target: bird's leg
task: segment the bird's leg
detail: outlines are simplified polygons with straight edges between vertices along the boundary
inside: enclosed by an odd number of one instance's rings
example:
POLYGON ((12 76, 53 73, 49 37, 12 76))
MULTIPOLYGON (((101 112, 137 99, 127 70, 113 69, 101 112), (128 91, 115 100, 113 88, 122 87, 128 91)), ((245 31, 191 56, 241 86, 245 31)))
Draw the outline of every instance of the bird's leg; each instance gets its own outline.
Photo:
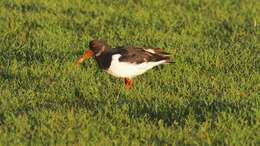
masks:
POLYGON ((126 89, 130 89, 133 85, 133 80, 129 78, 126 78, 124 79, 125 83, 125 87, 126 89))

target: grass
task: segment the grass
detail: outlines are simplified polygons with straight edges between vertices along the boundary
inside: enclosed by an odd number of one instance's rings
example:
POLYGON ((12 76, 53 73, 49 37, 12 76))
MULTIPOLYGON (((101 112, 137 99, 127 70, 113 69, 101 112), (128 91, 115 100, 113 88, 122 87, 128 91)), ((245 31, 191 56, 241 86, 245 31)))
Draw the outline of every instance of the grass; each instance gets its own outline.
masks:
POLYGON ((120 0, 116 1, 108 0, 37 0, 0 0, 0 145, 172 145, 260 145, 260 44, 259 40, 260 32, 260 2, 256 0, 151 0, 120 0), (122 80, 112 77, 98 69, 94 61, 89 59, 80 68, 76 68, 74 64, 77 58, 87 49, 88 41, 101 37, 113 46, 129 44, 135 45, 160 47, 171 53, 175 64, 158 67, 135 79, 135 87, 129 91, 124 90, 122 80))

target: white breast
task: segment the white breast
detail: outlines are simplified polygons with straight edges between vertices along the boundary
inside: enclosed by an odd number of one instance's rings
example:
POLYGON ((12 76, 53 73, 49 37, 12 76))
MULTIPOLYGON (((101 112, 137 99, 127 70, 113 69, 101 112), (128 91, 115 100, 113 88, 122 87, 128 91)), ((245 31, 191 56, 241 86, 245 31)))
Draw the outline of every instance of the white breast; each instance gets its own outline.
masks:
POLYGON ((154 67, 155 66, 165 63, 166 61, 164 60, 156 62, 146 62, 139 64, 130 63, 124 62, 120 62, 119 59, 121 56, 120 54, 116 54, 112 56, 112 59, 111 64, 108 70, 106 71, 110 74, 117 77, 126 78, 131 78, 136 76, 142 74, 148 70, 154 67))

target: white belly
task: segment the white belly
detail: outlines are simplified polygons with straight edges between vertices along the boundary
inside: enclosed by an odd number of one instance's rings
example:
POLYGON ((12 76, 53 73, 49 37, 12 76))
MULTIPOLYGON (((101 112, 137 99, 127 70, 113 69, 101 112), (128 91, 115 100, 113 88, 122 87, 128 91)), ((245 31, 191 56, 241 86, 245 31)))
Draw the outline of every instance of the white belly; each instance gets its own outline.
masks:
POLYGON ((124 62, 119 62, 120 54, 117 54, 112 56, 112 61, 110 66, 108 70, 106 71, 110 74, 117 77, 126 78, 131 78, 136 76, 142 74, 148 70, 154 67, 155 66, 165 63, 165 60, 160 61, 156 62, 145 62, 140 64, 136 64, 124 62))

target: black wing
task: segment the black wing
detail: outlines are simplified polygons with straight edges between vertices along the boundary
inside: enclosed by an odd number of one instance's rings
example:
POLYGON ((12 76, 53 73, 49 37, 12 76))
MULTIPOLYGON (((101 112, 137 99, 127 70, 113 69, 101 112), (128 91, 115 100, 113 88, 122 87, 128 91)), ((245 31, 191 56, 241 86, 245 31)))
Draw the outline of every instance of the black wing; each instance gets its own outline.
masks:
POLYGON ((141 47, 128 46, 124 47, 120 47, 113 49, 114 54, 120 54, 121 56, 119 59, 119 61, 126 62, 135 63, 139 64, 145 62, 155 62, 163 60, 167 60, 167 62, 170 58, 169 57, 169 53, 164 52, 157 48, 158 49, 150 49, 154 51, 155 52, 151 52, 147 51, 148 47, 147 49, 141 47))

